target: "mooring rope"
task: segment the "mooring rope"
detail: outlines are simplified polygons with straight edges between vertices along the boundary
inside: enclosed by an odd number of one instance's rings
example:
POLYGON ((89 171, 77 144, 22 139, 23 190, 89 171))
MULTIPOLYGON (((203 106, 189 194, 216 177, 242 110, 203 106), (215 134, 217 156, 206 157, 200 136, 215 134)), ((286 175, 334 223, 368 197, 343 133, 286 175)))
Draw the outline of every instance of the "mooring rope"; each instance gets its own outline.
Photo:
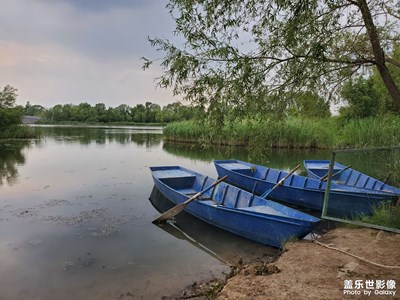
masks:
POLYGON ((374 262, 358 256, 344 250, 324 244, 316 240, 314 236, 312 234, 312 242, 313 242, 319 245, 327 248, 333 250, 335 250, 353 257, 357 259, 379 267, 393 269, 400 269, 400 266, 397 266, 385 265, 374 262))

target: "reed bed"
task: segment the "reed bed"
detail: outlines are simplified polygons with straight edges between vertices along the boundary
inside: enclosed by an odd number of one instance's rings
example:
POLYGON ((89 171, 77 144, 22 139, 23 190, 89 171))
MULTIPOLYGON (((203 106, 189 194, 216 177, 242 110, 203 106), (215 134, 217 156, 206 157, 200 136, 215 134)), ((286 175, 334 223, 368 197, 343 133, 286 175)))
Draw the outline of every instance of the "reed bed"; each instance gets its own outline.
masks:
POLYGON ((200 141, 212 144, 241 145, 252 147, 305 148, 321 148, 319 149, 377 147, 398 145, 400 140, 400 117, 396 116, 388 116, 380 118, 361 119, 346 121, 338 118, 312 119, 290 118, 281 120, 272 118, 268 118, 260 122, 248 120, 223 125, 219 131, 213 130, 206 125, 188 121, 168 124, 164 129, 164 133, 167 139, 173 140, 193 142, 200 141))
POLYGON ((400 117, 396 116, 388 116, 381 118, 374 118, 351 120, 344 126, 342 131, 339 146, 366 147, 376 147, 398 145, 400 141, 400 117))
POLYGON ((26 138, 36 138, 40 137, 40 131, 38 128, 30 127, 25 125, 15 124, 16 125, 11 125, 0 129, 0 137, 1 139, 6 138, 15 138, 19 139, 26 138))

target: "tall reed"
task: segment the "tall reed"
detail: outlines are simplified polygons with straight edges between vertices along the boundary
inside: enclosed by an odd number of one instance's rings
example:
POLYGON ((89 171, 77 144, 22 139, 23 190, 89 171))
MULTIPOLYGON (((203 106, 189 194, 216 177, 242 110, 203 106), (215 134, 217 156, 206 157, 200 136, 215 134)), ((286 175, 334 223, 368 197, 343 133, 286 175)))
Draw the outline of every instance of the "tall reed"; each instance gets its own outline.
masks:
POLYGON ((40 137, 40 130, 37 128, 24 125, 14 124, 16 125, 11 125, 0 129, 0 138, 36 138, 40 137))
POLYGON ((340 135, 340 140, 337 146, 366 147, 376 147, 396 145, 400 143, 400 116, 386 116, 382 118, 372 118, 351 120, 347 123, 345 125, 340 135))
POLYGON ((327 149, 353 147, 372 147, 397 145, 400 141, 400 117, 396 116, 388 116, 380 118, 358 119, 356 120, 344 121, 334 117, 322 119, 312 119, 292 118, 280 119, 268 117, 258 123, 252 120, 244 120, 234 123, 224 124, 219 132, 214 131, 205 124, 200 125, 196 123, 189 121, 168 124, 164 129, 164 133, 167 138, 171 140, 201 141, 214 144, 245 145, 253 148, 258 147, 263 148, 267 147, 290 148, 322 148, 327 149))

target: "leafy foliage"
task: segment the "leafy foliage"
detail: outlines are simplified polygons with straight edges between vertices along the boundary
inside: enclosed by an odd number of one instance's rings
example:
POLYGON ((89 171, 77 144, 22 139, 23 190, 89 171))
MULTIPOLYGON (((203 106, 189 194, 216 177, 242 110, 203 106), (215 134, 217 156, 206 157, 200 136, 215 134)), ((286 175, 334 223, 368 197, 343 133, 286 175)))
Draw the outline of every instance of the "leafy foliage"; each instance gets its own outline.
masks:
POLYGON ((289 105, 288 111, 289 115, 294 116, 309 118, 313 118, 328 117, 331 115, 329 102, 326 101, 321 97, 318 94, 307 91, 308 92, 300 92, 295 95, 293 95, 291 103, 289 105))
POLYGON ((378 115, 380 103, 377 100, 378 96, 376 91, 374 87, 372 78, 365 79, 359 76, 356 80, 352 80, 346 83, 343 88, 341 92, 342 97, 348 102, 348 106, 340 109, 340 115, 346 118, 363 118, 378 115))
POLYGON ((45 110, 46 110, 43 106, 39 105, 30 105, 32 104, 28 101, 25 106, 24 109, 24 113, 25 115, 34 116, 42 116, 45 110))
MULTIPOLYGON (((375 90, 377 94, 378 99, 381 105, 380 108, 380 112, 383 113, 390 111, 391 112, 399 113, 400 111, 399 107, 395 106, 393 102, 388 91, 385 87, 381 78, 376 68, 374 68, 371 76, 373 81, 373 85, 375 90)), ((390 72, 392 75, 393 79, 398 86, 400 86, 400 66, 390 65, 388 67, 390 72)), ((395 42, 394 48, 392 56, 395 61, 400 61, 400 42, 395 42)))
POLYGON ((15 106, 17 95, 16 93, 17 89, 7 84, 0 93, 0 128, 3 132, 7 127, 17 124, 20 124, 22 119, 23 111, 22 107, 15 106))
POLYGON ((0 93, 0 108, 6 109, 14 107, 15 105, 16 100, 17 96, 16 91, 17 93, 17 89, 9 85, 6 85, 0 93))
MULTIPOLYGON (((400 94, 386 65, 388 61, 396 63, 392 57, 393 43, 399 37, 400 19, 396 14, 398 10, 396 1, 375 0, 367 2, 363 0, 316 1, 218 0, 170 0, 168 7, 176 23, 176 34, 184 38, 185 43, 181 48, 167 39, 149 38, 150 44, 165 55, 160 61, 164 71, 158 79, 158 85, 165 88, 172 88, 175 94, 181 94, 192 103, 207 108, 210 118, 221 127, 227 110, 232 110, 235 116, 249 116, 264 115, 270 111, 282 113, 292 101, 292 95, 307 91, 315 93, 328 100, 337 100, 342 83, 354 74, 365 72, 375 65, 395 104, 400 107, 400 94)), ((144 59, 144 68, 148 68, 155 60, 144 59)))
POLYGON ((134 107, 131 107, 125 104, 122 104, 114 108, 109 106, 107 109, 104 103, 98 103, 93 106, 87 103, 80 103, 79 105, 67 104, 62 105, 58 104, 42 113, 45 119, 44 122, 48 121, 55 122, 65 122, 100 123, 120 122, 131 123, 161 123, 166 122, 187 120, 193 118, 194 115, 199 113, 199 109, 187 106, 185 106, 178 102, 169 104, 162 109, 158 104, 147 102, 144 104, 138 104, 134 107))

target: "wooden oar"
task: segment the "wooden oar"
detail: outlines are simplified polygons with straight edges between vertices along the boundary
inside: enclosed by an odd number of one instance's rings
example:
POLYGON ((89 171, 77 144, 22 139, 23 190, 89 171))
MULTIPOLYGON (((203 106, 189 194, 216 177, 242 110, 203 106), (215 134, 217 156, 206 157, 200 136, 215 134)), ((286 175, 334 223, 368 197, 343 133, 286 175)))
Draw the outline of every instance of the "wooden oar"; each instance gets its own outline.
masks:
MULTIPOLYGON (((352 167, 350 166, 352 165, 350 165, 346 167, 333 174, 331 177, 332 178, 340 174, 346 170, 352 167)), ((320 181, 325 181, 327 179, 329 171, 327 174, 322 177, 321 177, 320 181)))
POLYGON ((223 177, 214 182, 214 183, 205 189, 199 192, 184 202, 177 205, 164 213, 152 222, 153 223, 160 223, 165 221, 171 219, 181 212, 183 211, 186 206, 186 205, 195 200, 200 196, 206 192, 226 179, 228 177, 227 175, 223 177))
POLYGON ((385 185, 391 176, 391 173, 390 172, 383 182, 385 185))
POLYGON ((279 186, 283 184, 283 182, 297 170, 301 165, 299 163, 294 169, 290 171, 287 175, 278 182, 273 188, 269 189, 263 193, 260 197, 266 199, 270 193, 274 190, 279 186))

